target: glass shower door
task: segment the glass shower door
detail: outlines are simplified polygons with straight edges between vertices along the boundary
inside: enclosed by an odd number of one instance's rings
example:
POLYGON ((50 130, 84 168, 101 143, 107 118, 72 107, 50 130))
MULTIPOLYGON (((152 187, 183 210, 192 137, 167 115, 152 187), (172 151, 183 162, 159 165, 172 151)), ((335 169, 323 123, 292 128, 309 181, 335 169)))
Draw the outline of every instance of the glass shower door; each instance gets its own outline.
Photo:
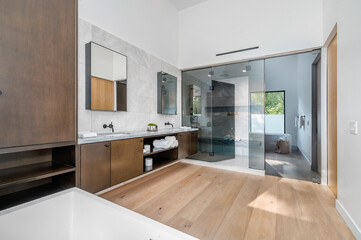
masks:
POLYGON ((235 159, 234 163, 246 167, 264 170, 264 96, 265 92, 264 65, 264 60, 253 61, 224 65, 211 68, 205 68, 182 72, 182 120, 184 126, 199 127, 199 152, 189 158, 193 159, 213 162, 226 160, 235 159))
POLYGON ((249 168, 264 170, 265 168, 265 116, 264 112, 265 106, 265 85, 264 64, 264 60, 250 61, 247 67, 249 71, 249 113, 249 168))
POLYGON ((212 79, 213 73, 212 68, 203 68, 205 69, 200 69, 182 72, 182 122, 184 126, 188 126, 199 129, 198 140, 198 153, 190 157, 192 159, 208 161, 211 161, 213 153, 212 140, 212 79))

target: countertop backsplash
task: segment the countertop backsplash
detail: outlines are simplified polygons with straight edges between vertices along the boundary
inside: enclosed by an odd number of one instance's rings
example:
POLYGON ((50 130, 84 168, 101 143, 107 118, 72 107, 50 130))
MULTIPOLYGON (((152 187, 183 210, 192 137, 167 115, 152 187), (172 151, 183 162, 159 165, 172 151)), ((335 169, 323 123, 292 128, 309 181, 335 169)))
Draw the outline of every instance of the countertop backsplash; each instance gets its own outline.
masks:
POLYGON ((113 122, 115 131, 132 130, 145 130, 149 122, 158 124, 160 130, 172 128, 169 126, 164 126, 164 123, 168 121, 174 124, 174 128, 179 128, 181 125, 181 71, 176 67, 150 54, 119 38, 84 20, 79 18, 78 27, 78 131, 87 131, 104 132, 103 124, 113 122), (90 111, 85 109, 85 44, 91 41, 97 43, 127 56, 128 64, 127 89, 127 112, 90 111), (177 115, 163 115, 157 114, 157 72, 164 71, 177 77, 177 115))

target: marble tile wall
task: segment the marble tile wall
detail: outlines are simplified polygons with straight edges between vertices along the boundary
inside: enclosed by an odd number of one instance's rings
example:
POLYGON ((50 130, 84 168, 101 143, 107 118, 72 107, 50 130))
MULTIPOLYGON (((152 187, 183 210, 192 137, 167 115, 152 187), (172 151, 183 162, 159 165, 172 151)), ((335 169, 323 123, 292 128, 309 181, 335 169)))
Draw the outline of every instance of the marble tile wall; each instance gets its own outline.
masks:
POLYGON ((99 132, 105 130, 101 127, 104 123, 108 124, 113 121, 115 131, 134 130, 145 130, 148 123, 152 122, 158 124, 159 129, 172 128, 163 124, 167 121, 173 123, 175 128, 180 127, 181 121, 181 74, 180 70, 164 61, 103 30, 98 27, 93 25, 82 19, 79 19, 78 28, 78 131, 94 131, 99 132), (127 92, 128 112, 119 112, 93 111, 85 109, 85 44, 92 41, 121 53, 127 56, 128 64, 127 92), (177 109, 178 115, 165 115, 157 114, 157 72, 164 71, 177 77, 178 81, 177 90, 177 109))

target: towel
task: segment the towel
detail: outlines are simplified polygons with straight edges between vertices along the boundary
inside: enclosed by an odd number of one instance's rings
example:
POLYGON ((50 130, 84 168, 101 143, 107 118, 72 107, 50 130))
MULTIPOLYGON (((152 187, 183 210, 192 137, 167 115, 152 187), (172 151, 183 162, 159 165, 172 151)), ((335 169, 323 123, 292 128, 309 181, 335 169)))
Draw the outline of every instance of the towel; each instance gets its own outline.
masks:
POLYGON ((171 147, 171 143, 170 142, 165 140, 166 139, 162 139, 158 140, 154 140, 153 143, 154 148, 158 148, 163 149, 169 148, 171 147))
POLYGON ((301 117, 297 116, 295 118, 295 127, 298 128, 300 127, 300 118, 301 117))
POLYGON ((96 132, 84 131, 85 132, 80 132, 78 133, 78 137, 82 138, 86 138, 95 137, 97 136, 97 133, 96 132))
POLYGON ((170 146, 173 148, 178 146, 178 142, 175 136, 166 136, 165 139, 166 141, 170 142, 170 146))

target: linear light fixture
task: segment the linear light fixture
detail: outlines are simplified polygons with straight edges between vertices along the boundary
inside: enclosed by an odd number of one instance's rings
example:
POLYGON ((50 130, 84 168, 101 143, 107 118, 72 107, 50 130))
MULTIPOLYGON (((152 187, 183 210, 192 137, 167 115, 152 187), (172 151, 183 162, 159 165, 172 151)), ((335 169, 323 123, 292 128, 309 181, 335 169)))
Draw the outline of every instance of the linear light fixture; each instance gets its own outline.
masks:
POLYGON ((216 54, 216 56, 220 56, 230 54, 241 52, 245 51, 254 50, 259 48, 259 46, 257 46, 255 47, 247 48, 233 51, 227 52, 216 54))

